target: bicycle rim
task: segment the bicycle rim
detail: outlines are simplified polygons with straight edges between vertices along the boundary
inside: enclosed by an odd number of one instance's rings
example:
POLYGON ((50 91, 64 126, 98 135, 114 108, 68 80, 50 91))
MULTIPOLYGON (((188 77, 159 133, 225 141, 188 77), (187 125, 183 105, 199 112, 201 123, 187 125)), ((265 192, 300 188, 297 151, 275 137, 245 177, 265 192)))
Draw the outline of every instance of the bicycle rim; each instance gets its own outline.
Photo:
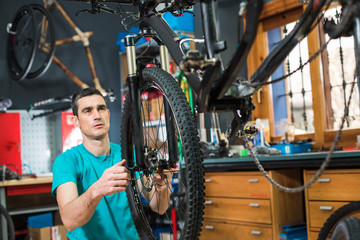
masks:
MULTIPOLYGON (((178 84, 171 75, 158 68, 151 67, 143 70, 141 81, 141 114, 144 139, 144 146, 147 150, 147 156, 152 156, 152 165, 166 162, 165 170, 173 172, 173 181, 167 184, 170 191, 164 198, 170 198, 170 205, 162 205, 166 201, 160 198, 157 203, 167 209, 165 213, 161 215, 155 212, 144 198, 153 187, 150 183, 154 173, 150 166, 146 169, 150 174, 145 177, 145 171, 131 171, 131 181, 127 191, 128 200, 134 222, 141 239, 185 239, 194 240, 199 238, 203 211, 204 192, 203 177, 203 168, 195 122, 186 99, 178 84), (151 121, 150 112, 150 102, 158 104, 155 110, 154 104, 152 111, 158 115, 161 121, 151 121), (166 112, 164 103, 169 102, 171 119, 164 119, 166 112), (177 141, 175 149, 169 150, 169 143, 171 138, 177 141), (175 132, 171 137, 166 134, 171 132, 171 127, 175 132), (169 125, 166 127, 166 120, 169 125)), ((128 95, 124 104, 122 134, 122 155, 126 160, 130 169, 136 166, 135 160, 134 147, 133 125, 131 119, 133 113, 128 95)), ((149 202, 155 201, 154 194, 148 197, 149 202)))
POLYGON ((18 11, 15 16, 10 29, 9 30, 7 45, 7 57, 8 69, 11 77, 15 80, 19 81, 24 79, 30 70, 34 57, 36 49, 36 38, 37 34, 35 17, 32 8, 28 6, 22 6, 18 11))
POLYGON ((318 240, 324 240, 329 239, 336 225, 345 217, 360 213, 360 201, 354 201, 356 202, 351 202, 341 207, 332 214, 330 216, 326 221, 320 231, 318 236, 318 240))
POLYGON ((356 240, 360 239, 360 221, 358 218, 354 217, 345 217, 337 224, 331 237, 331 240, 356 240))
POLYGON ((33 78, 41 76, 47 70, 51 63, 52 58, 54 54, 55 46, 55 32, 53 22, 51 16, 45 8, 38 4, 32 4, 31 7, 34 11, 34 15, 36 20, 36 30, 37 34, 36 39, 36 50, 33 62, 31 68, 29 72, 26 76, 26 78, 33 78))

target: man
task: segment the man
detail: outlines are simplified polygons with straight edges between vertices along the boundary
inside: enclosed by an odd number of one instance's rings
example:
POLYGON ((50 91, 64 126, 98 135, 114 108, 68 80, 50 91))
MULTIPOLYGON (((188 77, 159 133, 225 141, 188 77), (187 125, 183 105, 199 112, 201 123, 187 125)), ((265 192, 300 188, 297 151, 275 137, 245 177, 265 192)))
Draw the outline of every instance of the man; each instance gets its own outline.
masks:
MULTIPOLYGON (((121 160, 120 146, 109 141, 108 133, 110 125, 109 121, 110 113, 107 107, 105 99, 99 91, 94 88, 88 88, 79 91, 72 98, 73 119, 76 126, 80 128, 83 138, 83 143, 59 155, 53 165, 53 181, 52 194, 56 196, 62 221, 67 229, 69 239, 111 239, 138 240, 139 238, 132 220, 125 191, 130 179, 129 172, 125 166, 126 160, 121 160)), ((156 186, 157 194, 170 195, 166 182, 171 182, 172 174, 155 174, 154 186, 156 186)), ((150 201, 150 206, 155 210, 160 208, 150 201)))

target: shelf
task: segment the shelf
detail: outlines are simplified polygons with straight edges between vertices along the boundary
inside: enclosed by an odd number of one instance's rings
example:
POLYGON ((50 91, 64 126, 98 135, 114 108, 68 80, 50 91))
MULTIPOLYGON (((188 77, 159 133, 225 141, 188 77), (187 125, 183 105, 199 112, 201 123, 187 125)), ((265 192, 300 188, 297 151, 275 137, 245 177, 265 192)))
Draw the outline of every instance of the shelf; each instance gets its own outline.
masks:
POLYGON ((56 211, 58 210, 58 206, 55 204, 50 204, 52 205, 39 206, 35 206, 31 208, 17 208, 12 210, 8 210, 10 216, 11 215, 19 215, 26 214, 39 213, 43 212, 56 211))

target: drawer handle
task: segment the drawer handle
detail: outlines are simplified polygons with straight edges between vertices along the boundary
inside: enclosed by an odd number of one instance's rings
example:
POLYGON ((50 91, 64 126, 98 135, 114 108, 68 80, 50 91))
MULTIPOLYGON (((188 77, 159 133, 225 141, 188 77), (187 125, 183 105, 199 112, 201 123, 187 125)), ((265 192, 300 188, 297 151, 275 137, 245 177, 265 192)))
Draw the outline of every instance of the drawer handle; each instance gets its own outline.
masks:
POLYGON ((256 183, 260 180, 256 179, 249 179, 248 182, 251 183, 256 183))
POLYGON ((320 206, 320 210, 325 210, 330 211, 334 208, 331 206, 320 206))
POLYGON ((251 233, 253 235, 261 235, 262 232, 260 231, 252 230, 251 233))
POLYGON ((211 179, 205 179, 205 182, 208 183, 212 181, 211 179))
POLYGON ((329 178, 320 178, 319 177, 318 182, 323 183, 329 182, 332 180, 329 178))
POLYGON ((249 206, 252 207, 260 207, 260 204, 258 203, 250 203, 249 206))
POLYGON ((211 225, 207 225, 206 224, 205 229, 213 230, 214 228, 215 227, 211 225))
POLYGON ((211 200, 208 200, 203 203, 209 205, 213 203, 211 200))

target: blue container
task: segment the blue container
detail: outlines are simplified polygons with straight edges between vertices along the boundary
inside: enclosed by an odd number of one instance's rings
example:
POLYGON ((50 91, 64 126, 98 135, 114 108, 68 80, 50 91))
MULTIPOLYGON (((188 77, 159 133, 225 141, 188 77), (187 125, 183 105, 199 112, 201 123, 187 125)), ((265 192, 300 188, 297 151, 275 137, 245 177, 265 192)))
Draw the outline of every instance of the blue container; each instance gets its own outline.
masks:
POLYGON ((46 227, 53 226, 53 216, 52 212, 48 212, 48 213, 39 214, 30 216, 28 218, 28 226, 34 228, 41 228, 46 227))
POLYGON ((167 12, 163 14, 163 17, 170 26, 174 31, 182 31, 192 33, 194 32, 194 18, 192 14, 190 13, 185 12, 182 16, 177 17, 173 16, 170 12, 167 12))
POLYGON ((310 143, 305 143, 301 144, 296 144, 298 145, 292 144, 287 144, 273 145, 270 147, 280 150, 282 153, 282 155, 296 154, 299 153, 310 152, 312 149, 312 144, 310 143))
POLYGON ((306 225, 300 226, 292 226, 286 225, 290 227, 284 227, 283 225, 283 231, 284 232, 280 233, 280 240, 306 240, 307 238, 307 230, 306 225))

